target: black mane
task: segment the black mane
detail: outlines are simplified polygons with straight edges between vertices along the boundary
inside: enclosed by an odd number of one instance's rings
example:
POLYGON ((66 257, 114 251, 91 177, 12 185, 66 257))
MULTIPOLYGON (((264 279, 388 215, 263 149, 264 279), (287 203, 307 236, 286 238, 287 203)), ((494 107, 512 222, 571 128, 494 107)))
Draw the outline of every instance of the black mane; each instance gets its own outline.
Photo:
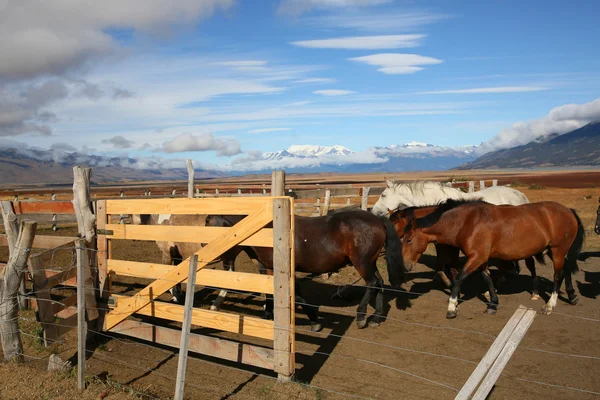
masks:
MULTIPOLYGON (((397 210, 390 216, 390 220, 395 221, 398 219, 398 214, 402 212, 408 216, 409 221, 414 220, 416 228, 426 228, 431 226, 438 222, 442 215, 446 212, 462 205, 467 204, 471 204, 486 203, 480 198, 475 198, 473 199, 448 199, 437 204, 415 207, 410 207, 403 210, 397 210), (415 218, 414 214, 415 210, 436 206, 438 208, 433 212, 422 218, 415 218)), ((411 222, 405 227, 405 234, 411 229, 411 222)))

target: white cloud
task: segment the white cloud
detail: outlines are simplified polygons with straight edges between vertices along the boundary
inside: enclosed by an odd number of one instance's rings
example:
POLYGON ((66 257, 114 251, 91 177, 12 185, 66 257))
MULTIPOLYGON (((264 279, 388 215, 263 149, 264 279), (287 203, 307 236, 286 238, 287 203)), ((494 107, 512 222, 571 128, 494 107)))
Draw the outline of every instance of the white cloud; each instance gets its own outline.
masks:
POLYGON ((304 78, 306 79, 302 79, 294 81, 296 83, 332 83, 336 82, 336 80, 331 78, 304 78))
POLYGON ((230 139, 218 138, 209 133, 205 134, 194 135, 190 133, 185 133, 176 137, 169 141, 164 142, 160 150, 169 153, 205 151, 216 151, 218 156, 231 156, 241 153, 240 145, 238 141, 234 139, 230 139))
POLYGON ((134 141, 126 139, 126 138, 121 135, 117 135, 109 139, 102 140, 101 142, 104 144, 109 144, 113 146, 114 148, 119 149, 124 149, 134 147, 132 146, 136 143, 134 141))
POLYGON ((360 57, 350 58, 348 60, 360 62, 379 67, 378 71, 387 74, 409 74, 417 72, 423 69, 420 65, 432 65, 442 63, 443 61, 435 58, 412 54, 386 53, 381 53, 360 57))
POLYGON ((247 133, 252 134, 266 133, 277 132, 286 131, 290 131, 293 129, 289 128, 261 128, 259 129, 255 129, 247 131, 247 133))
POLYGON ((153 34, 161 34, 173 25, 191 24, 202 18, 212 15, 217 8, 226 9, 233 5, 233 0, 208 0, 200 2, 196 0, 156 1, 151 4, 144 0, 130 0, 125 2, 117 0, 95 1, 56 1, 23 0, 3 2, 0 20, 0 79, 27 79, 42 75, 58 75, 82 66, 88 62, 115 52, 119 47, 118 43, 105 31, 110 28, 147 32, 153 34))
POLYGON ((369 50, 378 49, 388 49, 416 47, 420 45, 425 35, 421 34, 411 34, 407 35, 391 35, 369 36, 361 36, 334 38, 328 39, 296 41, 289 43, 300 47, 312 48, 335 49, 365 49, 369 50))
POLYGON ((430 91, 418 92, 415 94, 486 94, 509 93, 534 92, 548 90, 550 89, 546 87, 528 86, 503 86, 501 87, 490 87, 476 88, 464 89, 446 90, 430 91))
POLYGON ((321 90, 313 91, 314 95, 315 94, 326 96, 342 96, 352 94, 356 92, 348 90, 343 90, 332 89, 328 90, 321 90))
POLYGON ((217 62, 213 65, 223 66, 231 68, 237 71, 244 72, 266 72, 271 70, 266 66, 268 61, 260 60, 241 60, 239 61, 235 61, 217 62))
POLYGON ((340 14, 334 14, 310 18, 314 24, 331 28, 339 28, 372 32, 387 32, 413 31, 425 25, 432 24, 451 17, 452 16, 425 11, 418 10, 410 11, 404 11, 400 12, 388 10, 384 13, 348 12, 340 14))
POLYGON ((282 0, 277 10, 278 14, 293 16, 297 16, 309 12, 314 8, 323 9, 328 9, 356 7, 365 7, 378 5, 391 2, 393 0, 282 0))
POLYGON ((503 130, 490 140, 481 144, 480 152, 487 152, 526 144, 539 137, 555 133, 559 134, 563 134, 579 128, 591 122, 600 121, 600 98, 591 102, 583 104, 569 104, 557 107, 553 109, 545 116, 539 119, 530 121, 515 123, 509 128, 503 130))

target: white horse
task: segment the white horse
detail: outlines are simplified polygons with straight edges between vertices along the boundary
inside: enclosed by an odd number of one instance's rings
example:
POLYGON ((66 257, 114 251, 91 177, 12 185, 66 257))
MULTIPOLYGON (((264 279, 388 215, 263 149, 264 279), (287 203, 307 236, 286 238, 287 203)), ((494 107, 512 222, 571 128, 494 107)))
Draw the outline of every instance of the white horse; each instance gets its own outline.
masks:
MULTIPOLYGON (((412 207, 419 207, 437 204, 448 199, 474 199, 479 198, 491 204, 500 205, 504 204, 513 205, 519 205, 529 203, 528 198, 520 191, 504 186, 491 187, 472 193, 465 193, 460 190, 435 181, 422 181, 400 182, 386 179, 387 188, 382 193, 371 212, 379 216, 389 216, 390 211, 400 210, 412 207)), ((451 284, 444 272, 444 265, 439 265, 437 274, 448 288, 451 284)), ((535 265, 533 258, 526 260, 527 268, 534 274, 535 265)), ((452 249, 448 249, 435 245, 438 256, 443 252, 449 252, 452 257, 452 249)), ((519 270, 518 262, 514 262, 517 274, 519 270)), ((535 292, 531 299, 537 299, 535 292)), ((486 292, 486 298, 490 294, 486 292)))
POLYGON ((395 182, 396 181, 386 179, 387 188, 382 193, 380 197, 372 209, 372 213, 379 216, 385 216, 389 215, 389 210, 393 210, 432 205, 450 199, 470 199, 481 198, 482 200, 492 204, 499 205, 504 204, 517 205, 529 203, 528 198, 521 192, 505 186, 499 186, 487 188, 474 193, 465 193, 458 189, 447 186, 441 182, 429 181, 395 182))

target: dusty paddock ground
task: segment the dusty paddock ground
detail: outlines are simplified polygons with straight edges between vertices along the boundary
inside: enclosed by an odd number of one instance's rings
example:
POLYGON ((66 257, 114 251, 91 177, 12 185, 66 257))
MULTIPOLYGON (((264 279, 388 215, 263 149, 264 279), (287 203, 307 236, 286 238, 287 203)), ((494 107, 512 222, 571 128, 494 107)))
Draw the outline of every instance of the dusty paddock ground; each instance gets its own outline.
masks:
MULTIPOLYGON (((356 309, 362 290, 356 287, 351 302, 329 299, 340 285, 355 281, 358 277, 351 266, 325 282, 319 279, 302 283, 308 302, 321 304, 324 329, 322 334, 306 333, 306 319, 301 312, 297 313, 297 383, 277 385, 267 371, 249 369, 196 356, 188 364, 186 399, 344 399, 349 397, 335 392, 374 399, 452 399, 467 378, 519 304, 539 310, 544 302, 530 300, 531 281, 525 267, 520 276, 501 288, 499 314, 492 316, 483 314, 485 307, 478 295, 484 288, 479 277, 472 277, 465 286, 457 320, 445 320, 445 311, 448 294, 432 281, 434 260, 430 253, 422 258, 419 268, 412 272, 406 289, 421 294, 410 299, 410 308, 398 310, 393 293, 385 295, 389 310, 388 319, 380 327, 358 330, 354 320, 356 309)), ((600 239, 592 232, 600 188, 531 190, 520 187, 532 201, 555 200, 578 210, 587 228, 586 254, 575 277, 580 301, 575 307, 559 301, 556 312, 549 316, 538 315, 492 392, 490 399, 596 399, 600 388, 596 375, 600 367, 600 304, 595 298, 600 295, 600 239)), ((92 385, 87 391, 78 393, 73 373, 44 373, 48 360, 36 360, 56 351, 65 360, 75 355, 76 335, 71 331, 63 344, 57 344, 48 349, 41 348, 33 338, 40 330, 36 322, 23 321, 25 352, 30 357, 24 366, 6 365, 0 366, 0 399, 96 399, 106 390, 107 399, 136 398, 173 398, 177 363, 176 349, 152 347, 125 337, 107 338, 89 355, 88 372, 92 385)), ((144 242, 120 242, 114 248, 116 258, 159 261, 159 255, 155 244, 144 242)), ((250 296, 230 295, 224 303, 224 310, 258 314, 261 303, 250 296)), ((204 289, 196 294, 197 306, 207 307, 217 294, 204 289)), ((546 279, 545 289, 550 291, 551 267, 538 266, 538 273, 546 279)), ((255 271, 245 254, 238 258, 238 270, 255 271)), ((142 287, 125 280, 115 290, 134 291, 142 287)), ((224 337, 234 337, 194 327, 194 332, 224 337)), ((23 313, 24 318, 33 319, 32 313, 23 313)), ((64 230, 57 233, 73 234, 64 230)))

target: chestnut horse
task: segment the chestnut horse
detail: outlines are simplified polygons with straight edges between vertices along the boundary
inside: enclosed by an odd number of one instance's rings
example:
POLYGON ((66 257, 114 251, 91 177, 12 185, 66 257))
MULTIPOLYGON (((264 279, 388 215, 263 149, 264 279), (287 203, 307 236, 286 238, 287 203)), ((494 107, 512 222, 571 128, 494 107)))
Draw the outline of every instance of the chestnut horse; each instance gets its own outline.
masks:
MULTIPOLYGON (((378 326, 383 316, 383 280, 376 266, 380 251, 385 247, 390 284, 398 288, 403 281, 405 271, 401 255, 401 243, 393 226, 387 218, 380 218, 366 211, 346 211, 318 217, 294 216, 295 270, 301 272, 320 274, 328 272, 334 272, 351 263, 365 281, 368 287, 357 309, 357 324, 360 329, 367 326, 366 311, 372 295, 376 293, 376 305, 375 312, 368 326, 378 326)), ((317 309, 307 305, 296 284, 296 298, 311 322, 311 329, 316 332, 322 327, 318 322, 317 309)), ((206 217, 206 226, 232 226, 242 220, 245 216, 221 215, 214 215, 206 217)), ((259 262, 267 268, 267 273, 272 274, 273 266, 273 248, 251 247, 259 262)), ((263 318, 272 319, 273 303, 272 296, 268 294, 263 318)))
MULTIPOLYGON (((488 268, 488 260, 492 258, 511 261, 532 257, 541 258, 542 253, 546 250, 554 265, 554 285, 552 295, 542 310, 543 314, 550 314, 555 307, 559 290, 565 277, 568 299, 571 304, 576 304, 578 300, 573 287, 571 275, 578 270, 577 259, 581 251, 585 237, 584 227, 576 211, 558 203, 549 201, 519 205, 494 205, 481 201, 450 200, 430 208, 431 212, 421 218, 409 216, 403 228, 403 259, 409 267, 417 262, 429 243, 434 242, 457 247, 467 256, 466 264, 453 283, 452 292, 448 305, 447 318, 456 318, 458 298, 462 281, 474 271, 480 270, 483 278, 489 288, 491 300, 487 308, 488 313, 495 314, 498 304, 498 298, 488 268)), ((398 225, 398 219, 395 215, 392 220, 398 225)))

